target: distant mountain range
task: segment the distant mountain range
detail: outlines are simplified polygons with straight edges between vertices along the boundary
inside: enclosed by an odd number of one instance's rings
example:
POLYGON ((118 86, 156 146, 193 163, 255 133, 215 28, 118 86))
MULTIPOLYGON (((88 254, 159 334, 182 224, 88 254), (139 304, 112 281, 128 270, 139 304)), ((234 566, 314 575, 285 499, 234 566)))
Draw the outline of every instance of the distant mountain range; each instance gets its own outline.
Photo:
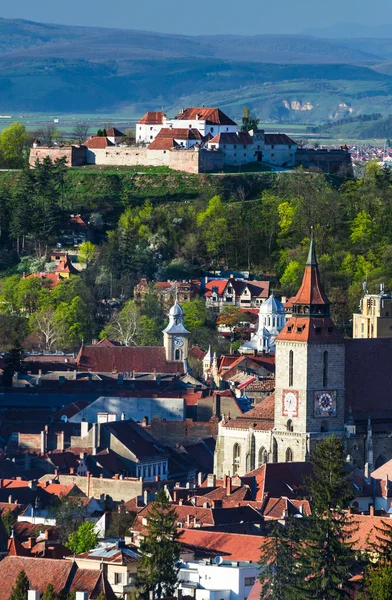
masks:
POLYGON ((17 111, 61 113, 122 113, 135 117, 152 108, 173 112, 185 105, 219 105, 237 119, 247 104, 261 119, 294 122, 317 122, 368 112, 392 113, 392 39, 326 39, 309 35, 207 36, 184 36, 129 30, 44 24, 21 20, 0 19, 0 114, 11 114, 17 111))

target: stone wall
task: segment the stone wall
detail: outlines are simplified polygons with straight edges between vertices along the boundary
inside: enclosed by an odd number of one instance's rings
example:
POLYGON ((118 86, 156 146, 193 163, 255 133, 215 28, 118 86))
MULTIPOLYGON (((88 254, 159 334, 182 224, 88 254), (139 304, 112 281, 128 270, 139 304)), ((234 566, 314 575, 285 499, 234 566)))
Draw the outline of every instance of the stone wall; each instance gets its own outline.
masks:
MULTIPOLYGON (((144 489, 152 489, 161 486, 160 482, 148 482, 143 483, 141 479, 133 478, 126 478, 122 479, 116 478, 94 478, 91 474, 85 477, 76 475, 60 475, 55 480, 64 485, 74 484, 78 486, 86 496, 98 499, 102 496, 107 496, 114 501, 118 502, 123 501, 127 501, 143 494, 144 489)), ((53 473, 42 477, 39 481, 44 481, 53 480, 53 473)))
POLYGON ((92 164, 110 166, 169 166, 169 157, 170 151, 156 150, 149 150, 145 147, 108 147, 104 149, 89 149, 87 156, 87 163, 92 164))
POLYGON ((198 438, 203 438, 211 436, 216 438, 218 431, 218 420, 214 420, 205 422, 195 421, 191 419, 187 419, 181 422, 177 421, 168 421, 153 417, 149 430, 151 434, 160 444, 174 446, 178 443, 180 444, 197 442, 198 438))
POLYGON ((57 159, 66 157, 67 161, 67 165, 71 167, 76 166, 80 166, 86 163, 86 146, 67 146, 51 147, 39 146, 35 148, 31 148, 30 152, 29 163, 31 167, 34 167, 36 161, 42 162, 48 156, 53 162, 57 159))
POLYGON ((351 154, 346 150, 302 149, 297 149, 296 156, 296 166, 303 166, 305 169, 310 168, 317 168, 326 173, 334 174, 342 169, 346 169, 350 172, 352 172, 351 154))

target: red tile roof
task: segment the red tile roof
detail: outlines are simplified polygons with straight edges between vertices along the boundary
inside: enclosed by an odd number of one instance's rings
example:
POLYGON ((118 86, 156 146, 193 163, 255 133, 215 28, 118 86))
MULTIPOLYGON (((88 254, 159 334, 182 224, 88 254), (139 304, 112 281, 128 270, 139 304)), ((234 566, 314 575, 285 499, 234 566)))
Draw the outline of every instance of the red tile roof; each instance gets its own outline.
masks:
POLYGON ((118 372, 153 373, 154 371, 159 374, 180 374, 184 372, 184 365, 180 362, 175 362, 167 361, 164 347, 127 347, 123 346, 109 347, 95 345, 93 346, 84 346, 80 351, 76 360, 79 371, 102 372, 118 372))
POLYGON ((124 137, 125 134, 123 133, 119 130, 113 127, 106 131, 107 138, 108 137, 124 137))
POLYGON ((82 230, 86 230, 88 229, 88 225, 81 216, 82 215, 72 215, 68 220, 65 225, 66 228, 78 229, 82 230))
POLYGON ((153 112, 155 111, 150 111, 145 113, 145 115, 136 123, 139 124, 153 125, 156 124, 163 124, 163 122, 165 115, 163 112, 159 111, 153 112))
POLYGON ((252 426, 256 430, 271 430, 274 426, 274 418, 275 394, 273 393, 261 402, 253 409, 234 419, 231 419, 225 422, 224 428, 247 429, 252 426))
POLYGON ((208 144, 229 145, 253 145, 254 142, 252 138, 249 133, 244 132, 232 133, 224 132, 218 134, 210 140, 209 140, 208 144))
POLYGON ((266 145, 289 145, 293 146, 297 144, 294 140, 285 134, 275 133, 276 134, 272 133, 273 134, 267 133, 269 134, 264 134, 264 141, 266 145))
POLYGON ((148 147, 149 150, 170 150, 173 148, 179 148, 179 146, 176 141, 172 138, 166 137, 162 138, 156 137, 156 138, 148 147))
POLYGON ((225 114, 221 110, 217 108, 206 108, 188 108, 176 115, 175 119, 180 120, 196 120, 196 116, 200 120, 206 121, 208 124, 217 125, 236 125, 236 123, 225 114))
POLYGON ((304 494, 304 489, 305 479, 312 473, 312 467, 310 463, 302 462, 293 462, 289 463, 267 463, 245 475, 246 479, 253 477, 256 485, 256 492, 255 499, 259 501, 264 500, 266 494, 273 498, 287 497, 291 499, 301 498, 304 494))
POLYGON ((225 560, 258 562, 260 558, 260 547, 267 542, 268 538, 260 536, 227 533, 223 533, 211 531, 206 532, 202 530, 194 529, 186 529, 180 532, 179 541, 184 544, 200 551, 206 550, 220 556, 225 560))
POLYGON ((91 149, 104 149, 109 146, 113 146, 114 144, 109 140, 105 137, 95 136, 91 136, 85 143, 84 141, 84 146, 86 146, 91 149))
POLYGON ((335 343, 339 341, 343 342, 342 336, 330 317, 322 317, 318 318, 312 317, 300 317, 292 316, 277 337, 278 340, 312 342, 328 342, 335 343))

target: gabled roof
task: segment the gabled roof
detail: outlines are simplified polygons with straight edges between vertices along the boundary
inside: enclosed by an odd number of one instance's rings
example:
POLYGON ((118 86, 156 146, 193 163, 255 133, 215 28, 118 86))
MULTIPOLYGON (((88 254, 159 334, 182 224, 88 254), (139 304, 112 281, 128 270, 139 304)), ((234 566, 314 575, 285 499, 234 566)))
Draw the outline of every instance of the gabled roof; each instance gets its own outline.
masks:
POLYGON ((107 430, 121 443, 134 454, 139 461, 149 457, 156 457, 167 458, 167 452, 146 430, 131 419, 102 424, 102 428, 107 430))
POLYGON ((218 134, 207 142, 210 144, 227 145, 238 145, 236 144, 245 145, 253 145, 254 141, 250 134, 246 132, 240 132, 234 133, 224 132, 218 134))
POLYGON ((92 136, 82 145, 86 146, 91 149, 104 149, 109 146, 114 146, 114 145, 107 137, 101 136, 92 136))
POLYGON ((107 138, 108 137, 123 137, 126 135, 123 133, 119 130, 113 127, 106 131, 107 138))
POLYGON ((225 422, 224 427, 234 429, 248 429, 251 427, 256 430, 271 430, 274 426, 274 418, 275 394, 273 393, 266 398, 253 409, 234 419, 231 419, 225 422))
POLYGON ((207 124, 216 125, 235 125, 237 124, 218 108, 195 108, 191 107, 184 110, 177 114, 175 118, 177 120, 196 120, 197 116, 199 120, 206 121, 207 124))
POLYGON ((275 133, 265 133, 264 136, 264 141, 265 145, 290 145, 292 146, 297 144, 294 140, 285 134, 275 133))
POLYGON ((136 123, 139 125, 145 124, 146 125, 163 124, 164 118, 165 118, 165 114, 163 112, 159 111, 149 111, 145 113, 145 115, 136 123))
POLYGON ((285 497, 292 499, 300 498, 305 494, 304 489, 306 478, 310 476, 312 472, 312 467, 311 463, 305 462, 291 462, 289 463, 268 463, 246 474, 245 478, 254 477, 256 488, 256 492, 255 499, 260 501, 264 499, 266 495, 276 498, 285 497))
POLYGON ((202 556, 206 554, 220 556, 225 560, 234 561, 251 561, 257 564, 260 558, 260 547, 268 542, 268 538, 262 536, 224 533, 194 529, 185 529, 180 532, 179 541, 195 550, 196 555, 202 556))

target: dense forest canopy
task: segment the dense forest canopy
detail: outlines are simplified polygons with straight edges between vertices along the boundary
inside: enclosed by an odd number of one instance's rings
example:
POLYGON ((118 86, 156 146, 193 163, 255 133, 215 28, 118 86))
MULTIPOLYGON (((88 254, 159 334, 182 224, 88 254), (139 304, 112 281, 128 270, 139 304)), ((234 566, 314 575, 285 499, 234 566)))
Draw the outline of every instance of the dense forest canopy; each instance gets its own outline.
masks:
MULTIPOLYGON (((0 246, 1 294, 0 344, 8 340, 7 331, 16 329, 14 337, 38 339, 43 347, 75 349, 80 343, 118 329, 108 304, 111 299, 117 298, 119 311, 126 310, 121 319, 137 319, 139 332, 129 343, 158 343, 165 315, 158 307, 153 291, 148 305, 136 313, 128 303, 132 298, 134 286, 143 275, 152 280, 189 279, 208 269, 249 270, 254 278, 270 278, 274 289, 285 295, 292 295, 300 284, 311 230, 313 226, 321 270, 337 324, 349 335, 351 314, 357 307, 365 279, 370 290, 376 291, 382 282, 387 290, 392 288, 392 180, 390 170, 369 162, 361 179, 331 179, 320 173, 305 173, 301 170, 256 180, 248 187, 245 176, 237 180, 244 184, 225 188, 225 177, 201 176, 204 190, 186 197, 193 179, 185 179, 190 185, 181 184, 183 175, 146 177, 141 197, 139 176, 137 188, 125 187, 120 176, 106 177, 106 185, 94 199, 76 191, 83 182, 83 171, 68 170, 61 159, 53 163, 48 159, 34 169, 22 171, 3 178, 0 184, 0 246), (21 278, 21 274, 46 270, 45 258, 47 251, 56 246, 62 225, 73 213, 80 213, 89 224, 95 243, 83 250, 87 267, 80 276, 76 276, 52 289, 37 278, 21 278), (172 188, 169 197, 157 195, 157 190, 169 176, 172 188), (42 332, 48 324, 56 330, 52 346, 42 332), (221 193, 208 192, 212 181, 221 193)), ((202 343, 212 323, 207 314, 197 321, 202 343)), ((93 173, 90 178, 102 181, 101 173, 93 173)))

